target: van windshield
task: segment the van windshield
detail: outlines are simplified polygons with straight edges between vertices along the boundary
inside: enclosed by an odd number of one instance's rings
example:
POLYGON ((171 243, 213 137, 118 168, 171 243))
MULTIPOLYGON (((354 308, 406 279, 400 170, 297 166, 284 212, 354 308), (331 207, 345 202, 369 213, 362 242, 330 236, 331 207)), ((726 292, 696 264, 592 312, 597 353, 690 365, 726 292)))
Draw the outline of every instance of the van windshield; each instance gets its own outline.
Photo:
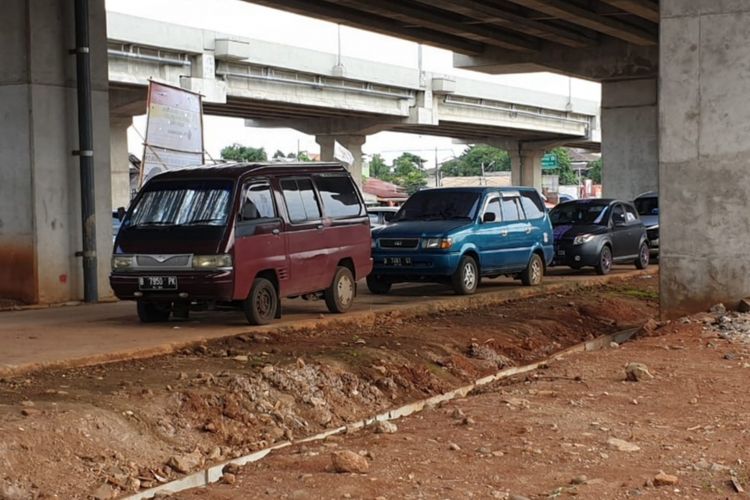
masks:
POLYGON ((183 226, 196 225, 219 226, 225 225, 228 217, 233 183, 229 181, 185 181, 183 182, 156 182, 149 185, 139 198, 130 215, 124 223, 126 227, 170 226, 183 226))
POLYGON ((415 193, 407 200, 393 219, 393 222, 413 220, 436 220, 459 219, 474 219, 481 194, 475 192, 465 191, 426 190, 415 193))

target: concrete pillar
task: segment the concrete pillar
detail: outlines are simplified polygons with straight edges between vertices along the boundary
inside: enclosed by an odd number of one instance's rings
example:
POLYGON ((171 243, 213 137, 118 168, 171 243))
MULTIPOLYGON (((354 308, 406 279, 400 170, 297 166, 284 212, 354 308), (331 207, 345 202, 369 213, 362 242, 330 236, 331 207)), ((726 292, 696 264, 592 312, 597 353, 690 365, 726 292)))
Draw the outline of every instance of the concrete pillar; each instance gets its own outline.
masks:
POLYGON ((132 123, 132 118, 128 116, 126 117, 110 115, 110 146, 112 193, 112 202, 111 207, 113 211, 120 207, 128 207, 131 198, 130 177, 130 168, 127 131, 132 123))
POLYGON ((747 69, 750 65, 750 2, 733 2, 661 0, 660 46, 661 57, 659 102, 660 140, 659 162, 660 184, 660 269, 662 314, 667 317, 704 309, 717 302, 733 305, 737 299, 750 295, 750 218, 747 213, 750 196, 750 147, 750 80, 747 69))
MULTIPOLYGON (((78 158, 70 153, 78 148, 75 79, 75 58, 67 52, 74 47, 74 26, 73 3, 56 0, 4 0, 3 5, 4 26, 0 34, 0 143, 3 158, 0 167, 0 296, 32 303, 51 303, 80 299, 82 295, 81 261, 74 254, 82 248, 78 158)), ((111 202, 108 95, 107 48, 104 0, 91 0, 90 8, 92 85, 98 265, 100 297, 110 295, 107 279, 112 241, 112 231, 109 213, 111 202)))
POLYGON ((607 82, 602 82, 602 101, 601 118, 602 124, 603 196, 627 200, 631 200, 643 192, 658 190, 658 134, 657 111, 657 82, 655 78, 607 82))
POLYGON ((509 151, 511 162, 511 183, 515 186, 526 186, 535 187, 540 193, 542 189, 542 170, 541 161, 544 154, 544 150, 529 150, 521 148, 509 151))
POLYGON ((366 141, 366 135, 316 135, 316 142, 320 145, 321 151, 321 160, 326 161, 334 161, 335 150, 334 142, 339 142, 343 147, 350 151, 354 159, 352 164, 349 169, 353 179, 362 190, 363 184, 362 169, 363 165, 362 160, 362 147, 366 141))

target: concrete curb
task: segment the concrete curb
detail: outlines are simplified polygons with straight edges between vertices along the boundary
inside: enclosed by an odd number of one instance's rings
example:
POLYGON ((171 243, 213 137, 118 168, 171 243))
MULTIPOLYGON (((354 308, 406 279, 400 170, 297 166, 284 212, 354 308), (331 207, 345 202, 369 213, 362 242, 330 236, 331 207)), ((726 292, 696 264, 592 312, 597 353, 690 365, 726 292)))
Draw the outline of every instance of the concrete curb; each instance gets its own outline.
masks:
POLYGON ((385 316, 407 318, 454 311, 460 311, 494 305, 499 305, 520 300, 573 291, 582 288, 593 288, 645 276, 653 276, 656 270, 642 270, 601 277, 588 277, 574 281, 542 285, 538 287, 527 287, 468 296, 460 296, 438 299, 432 299, 423 303, 406 302, 369 310, 350 312, 344 315, 331 315, 324 318, 284 321, 265 326, 255 327, 248 326, 247 330, 216 337, 205 337, 162 344, 158 346, 97 354, 60 361, 0 366, 0 377, 17 376, 44 369, 55 369, 78 368, 94 365, 149 358, 173 353, 186 348, 192 348, 204 343, 247 334, 283 331, 295 331, 325 327, 343 327, 353 325, 373 325, 385 316))
POLYGON ((504 369, 494 374, 479 379, 472 383, 438 395, 407 404, 402 406, 350 424, 316 434, 299 440, 282 442, 265 449, 215 465, 166 484, 125 497, 125 500, 138 500, 154 498, 157 494, 174 494, 189 489, 208 486, 221 480, 224 466, 231 464, 241 466, 261 460, 274 451, 298 444, 323 440, 332 435, 359 430, 372 425, 380 421, 395 420, 436 406, 447 401, 466 396, 475 389, 509 377, 530 372, 573 353, 597 351, 613 342, 623 343, 632 337, 640 328, 633 328, 623 331, 601 336, 589 341, 577 344, 556 353, 542 360, 526 365, 504 369))

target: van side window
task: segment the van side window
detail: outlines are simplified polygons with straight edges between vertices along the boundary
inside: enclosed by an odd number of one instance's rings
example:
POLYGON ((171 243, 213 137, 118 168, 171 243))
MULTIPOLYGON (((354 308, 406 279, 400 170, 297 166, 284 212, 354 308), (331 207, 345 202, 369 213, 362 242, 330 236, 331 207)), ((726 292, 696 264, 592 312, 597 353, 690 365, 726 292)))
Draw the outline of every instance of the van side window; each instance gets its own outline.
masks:
POLYGON ((485 212, 485 214, 490 213, 495 213, 495 222, 500 222, 502 219, 502 210, 501 212, 500 198, 496 197, 490 200, 487 205, 485 212))
POLYGON ((523 219, 519 209, 518 202, 518 198, 503 198, 501 201, 501 206, 503 218, 503 221, 508 222, 517 221, 523 219))
POLYGON ((362 215, 362 207, 358 196, 351 180, 348 176, 336 175, 338 176, 319 176, 314 179, 321 197, 326 214, 326 216, 336 219, 355 217, 362 215))
POLYGON ((286 179, 281 181, 281 186, 283 194, 289 214, 290 222, 295 223, 310 221, 320 220, 321 214, 316 195, 312 183, 311 179, 286 179))
POLYGON ((534 219, 538 219, 544 217, 544 205, 540 198, 535 192, 527 191, 522 191, 520 200, 526 215, 527 219, 531 220, 534 219))
POLYGON ((246 186, 243 202, 240 213, 240 220, 245 221, 266 218, 275 218, 276 214, 271 190, 269 183, 257 183, 246 186))

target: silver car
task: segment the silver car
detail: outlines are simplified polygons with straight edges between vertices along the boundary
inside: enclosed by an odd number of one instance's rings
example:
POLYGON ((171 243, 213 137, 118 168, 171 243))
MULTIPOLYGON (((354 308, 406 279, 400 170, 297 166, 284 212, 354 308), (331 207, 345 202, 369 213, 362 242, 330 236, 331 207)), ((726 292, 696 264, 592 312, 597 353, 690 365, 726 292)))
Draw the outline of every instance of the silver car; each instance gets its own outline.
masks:
POLYGON ((634 200, 634 204, 641 220, 646 228, 651 256, 657 256, 659 252, 659 213, 658 192, 647 192, 640 195, 634 200))

